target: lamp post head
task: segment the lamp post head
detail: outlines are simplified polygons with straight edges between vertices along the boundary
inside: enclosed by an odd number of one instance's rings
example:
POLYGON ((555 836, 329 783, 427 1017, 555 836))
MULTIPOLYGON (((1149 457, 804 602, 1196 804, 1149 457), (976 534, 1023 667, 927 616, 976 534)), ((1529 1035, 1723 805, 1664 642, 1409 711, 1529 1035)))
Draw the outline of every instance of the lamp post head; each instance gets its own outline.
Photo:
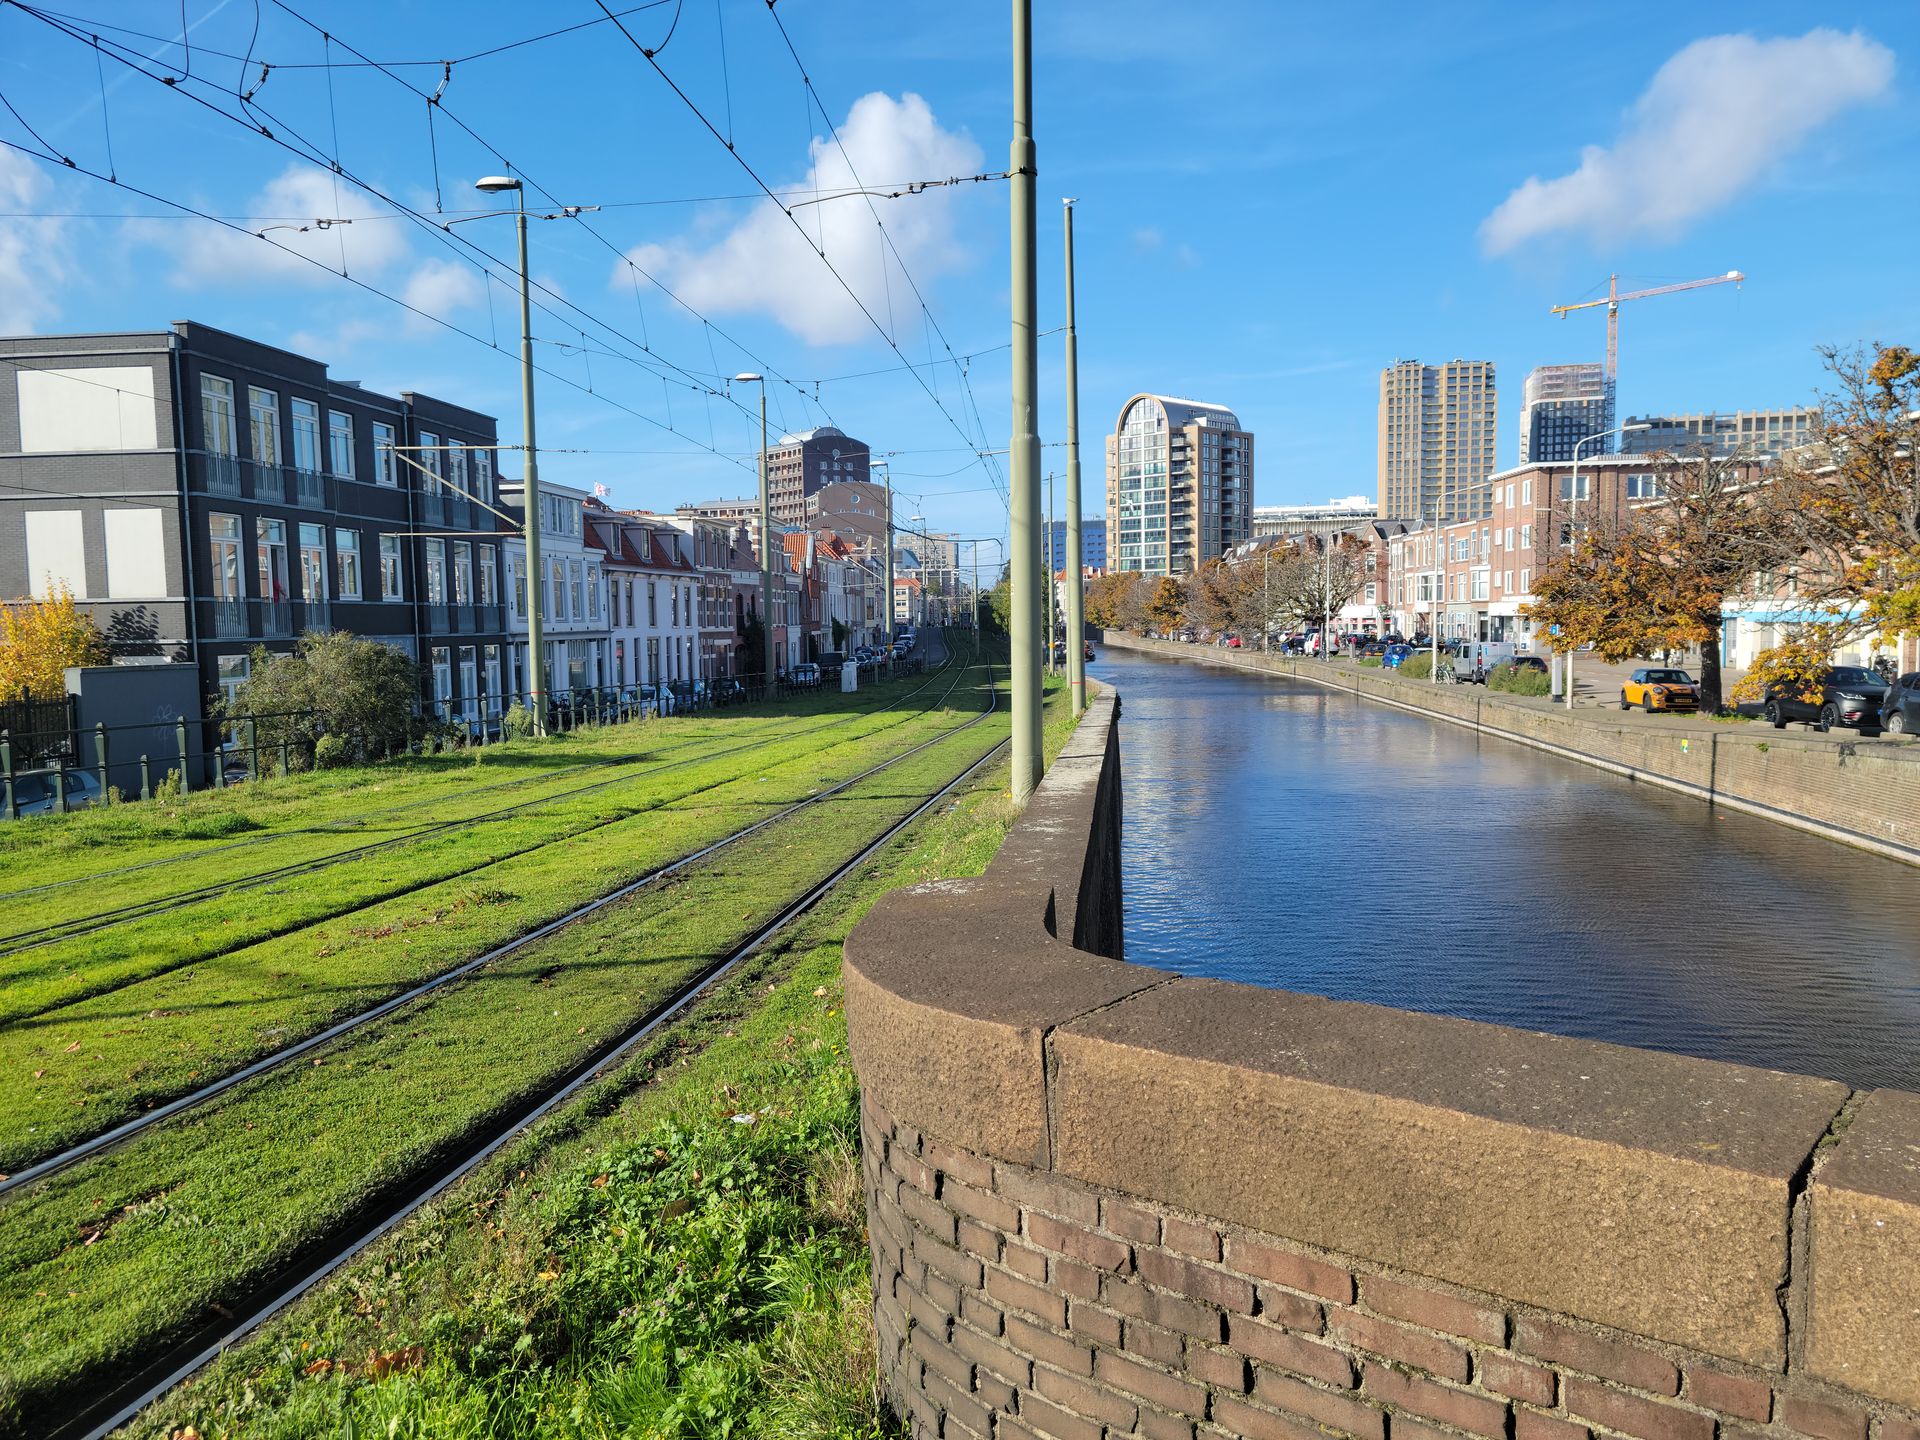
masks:
POLYGON ((490 193, 519 190, 523 187, 519 178, 504 176, 486 176, 475 182, 475 188, 483 192, 490 193))
POLYGON ((734 382, 755 382, 764 383, 764 376, 754 372, 741 372, 732 377, 734 382))

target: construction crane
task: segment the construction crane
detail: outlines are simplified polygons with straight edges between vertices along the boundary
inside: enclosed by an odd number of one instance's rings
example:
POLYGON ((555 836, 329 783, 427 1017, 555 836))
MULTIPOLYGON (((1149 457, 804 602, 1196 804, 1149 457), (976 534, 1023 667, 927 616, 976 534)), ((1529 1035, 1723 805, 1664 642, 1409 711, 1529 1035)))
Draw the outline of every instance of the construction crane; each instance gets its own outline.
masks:
POLYGON ((1619 307, 1622 302, 1726 283, 1740 284, 1746 277, 1739 270, 1731 270, 1722 275, 1650 288, 1621 294, 1617 289, 1617 275, 1610 275, 1608 297, 1552 307, 1550 313, 1564 316, 1573 311, 1605 305, 1607 309, 1607 345, 1605 375, 1609 395, 1614 394, 1617 371, 1617 331, 1619 307))

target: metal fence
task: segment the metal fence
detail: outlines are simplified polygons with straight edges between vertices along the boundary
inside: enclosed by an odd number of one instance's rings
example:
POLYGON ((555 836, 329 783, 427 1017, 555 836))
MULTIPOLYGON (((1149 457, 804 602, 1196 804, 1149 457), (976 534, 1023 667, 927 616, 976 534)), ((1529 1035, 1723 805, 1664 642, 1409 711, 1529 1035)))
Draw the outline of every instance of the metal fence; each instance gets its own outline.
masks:
MULTIPOLYGON (((191 717, 80 730, 75 724, 72 697, 51 701, 17 701, 0 704, 0 819, 84 808, 107 801, 148 800, 163 792, 184 794, 314 768, 319 741, 329 734, 357 738, 333 725, 323 710, 191 717)), ((805 666, 777 673, 771 688, 762 674, 639 685, 600 686, 546 691, 541 698, 548 733, 795 698, 838 683, 836 675, 805 666)), ((357 743, 355 750, 384 758, 498 744, 530 724, 536 696, 520 693, 429 702, 417 713, 402 745, 357 743)), ((913 654, 892 662, 894 677, 921 673, 922 659, 913 654)))

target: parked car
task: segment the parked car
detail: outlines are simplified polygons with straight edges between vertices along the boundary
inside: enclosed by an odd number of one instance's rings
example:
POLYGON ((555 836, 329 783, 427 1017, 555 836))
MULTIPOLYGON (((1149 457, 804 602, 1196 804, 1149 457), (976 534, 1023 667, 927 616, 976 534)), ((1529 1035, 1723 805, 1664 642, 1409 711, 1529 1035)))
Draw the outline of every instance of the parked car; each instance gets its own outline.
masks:
POLYGON ((1415 652, 1413 647, 1405 642, 1388 645, 1381 655, 1382 668, 1396 669, 1415 652))
POLYGON ((1505 662, 1516 670, 1530 670, 1545 674, 1550 673, 1550 666, 1545 659, 1537 655, 1517 654, 1505 662))
MULTIPOLYGON (((15 805, 20 816, 58 812, 53 771, 49 769, 16 774, 13 784, 15 805)), ((97 802, 101 794, 97 776, 89 770, 69 767, 64 770, 64 790, 68 810, 85 808, 97 802)))
POLYGON ((1803 721, 1824 732, 1840 726, 1876 732, 1881 724, 1881 712, 1889 693, 1888 685, 1876 672, 1861 666, 1840 665, 1830 667, 1821 675, 1819 687, 1812 700, 1805 698, 1795 687, 1780 681, 1769 686, 1765 699, 1765 717, 1777 728, 1784 728, 1789 721, 1803 721))
POLYGON ((1626 710, 1638 704, 1647 711, 1692 712, 1698 710, 1700 701, 1699 689, 1692 676, 1686 670, 1655 667, 1643 667, 1635 670, 1623 685, 1620 697, 1620 709, 1626 710))
POLYGON ((1483 641, 1458 641, 1446 647, 1452 654, 1457 677, 1462 681, 1484 684, 1492 669, 1515 658, 1515 647, 1509 642, 1483 641))
POLYGON ((821 684, 822 674, 820 665, 810 662, 804 662, 795 666, 790 673, 790 682, 798 688, 816 688, 821 684))
POLYGON ((1881 710, 1881 722, 1884 729, 1893 734, 1920 734, 1920 672, 1912 672, 1898 677, 1889 688, 1881 710))

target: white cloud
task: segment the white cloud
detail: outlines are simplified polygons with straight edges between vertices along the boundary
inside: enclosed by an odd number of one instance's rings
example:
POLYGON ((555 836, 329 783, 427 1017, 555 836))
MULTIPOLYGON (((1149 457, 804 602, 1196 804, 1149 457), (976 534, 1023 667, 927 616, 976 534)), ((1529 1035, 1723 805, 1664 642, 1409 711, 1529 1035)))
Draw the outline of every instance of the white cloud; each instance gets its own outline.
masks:
POLYGON ((1612 147, 1586 146, 1577 170, 1549 181, 1532 176, 1501 203, 1480 225, 1481 246, 1489 255, 1503 254, 1538 236, 1577 231, 1608 241, 1636 236, 1675 237, 1697 218, 1724 206, 1837 113, 1885 93, 1891 82, 1895 61, 1891 50, 1857 31, 1847 34, 1821 27, 1797 38, 1762 40, 1742 33, 1709 37, 1690 44, 1666 61, 1626 116, 1623 131, 1612 147))
MULTIPOLYGON (((904 323, 911 296, 863 198, 857 196, 804 207, 795 212, 807 238, 770 202, 757 207, 713 245, 685 241, 637 247, 630 259, 668 284, 695 308, 716 313, 763 312, 812 345, 855 341, 870 333, 869 322, 821 262, 815 242, 881 325, 887 324, 889 280, 895 318, 904 323)), ((831 137, 813 139, 805 179, 777 190, 842 190, 855 185, 855 173, 869 185, 978 173, 982 154, 966 134, 944 130, 923 98, 910 92, 897 101, 876 91, 854 102, 836 145, 831 137)), ((966 257, 954 234, 955 189, 941 188, 905 200, 873 199, 901 258, 924 290, 932 277, 959 267, 966 257)), ((631 284, 625 264, 615 266, 613 286, 624 293, 631 284)))
MULTIPOLYGON (((59 315, 57 300, 66 271, 62 261, 61 220, 45 219, 0 220, 0 333, 28 333, 59 315)), ((0 202, 10 209, 30 210, 42 202, 52 186, 35 161, 26 155, 0 147, 0 202)))
POLYGON ((1159 250, 1164 242, 1164 237, 1158 227, 1144 226, 1132 230, 1131 238, 1136 250, 1145 253, 1159 250))
MULTIPOLYGON (((484 298, 483 283, 478 271, 471 266, 452 260, 429 259, 419 266, 408 279, 401 296, 405 302, 428 315, 447 320, 453 319, 455 312, 480 305, 484 298)), ((414 333, 437 333, 441 328, 419 315, 407 314, 406 327, 414 333)))
POLYGON ((130 221, 127 229, 134 238, 167 251, 174 257, 173 283, 186 288, 224 287, 254 283, 328 283, 328 277, 319 266, 338 272, 344 259, 349 274, 379 275, 404 260, 409 254, 405 221, 375 213, 355 189, 342 182, 336 201, 333 176, 320 169, 297 162, 273 180, 244 207, 251 230, 266 229, 266 239, 207 222, 130 221), (347 219, 354 223, 318 228, 315 220, 347 219))

